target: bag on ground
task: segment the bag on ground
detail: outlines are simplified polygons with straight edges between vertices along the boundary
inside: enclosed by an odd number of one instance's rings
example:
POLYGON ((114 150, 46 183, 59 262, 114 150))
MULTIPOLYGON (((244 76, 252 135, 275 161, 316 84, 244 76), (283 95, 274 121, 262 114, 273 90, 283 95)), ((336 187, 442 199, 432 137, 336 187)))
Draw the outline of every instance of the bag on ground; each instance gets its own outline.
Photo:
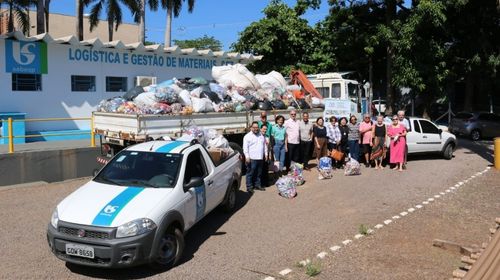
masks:
POLYGON ((348 176, 359 175, 361 174, 361 170, 359 162, 351 158, 345 165, 344 174, 344 175, 348 176))
POLYGON ((280 196, 287 198, 292 198, 296 196, 297 195, 296 188, 296 183, 295 179, 291 176, 286 176, 279 178, 276 183, 276 186, 278 190, 280 196))

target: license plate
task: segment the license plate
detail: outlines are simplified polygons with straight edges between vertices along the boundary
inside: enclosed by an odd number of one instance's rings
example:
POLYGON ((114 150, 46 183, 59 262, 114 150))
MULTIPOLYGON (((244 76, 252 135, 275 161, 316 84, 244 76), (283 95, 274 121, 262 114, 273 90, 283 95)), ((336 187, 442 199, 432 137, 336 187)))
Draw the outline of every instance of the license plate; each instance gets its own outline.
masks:
POLYGON ((66 244, 66 254, 69 255, 77 256, 87 258, 93 259, 94 257, 94 248, 89 246, 73 244, 66 244))

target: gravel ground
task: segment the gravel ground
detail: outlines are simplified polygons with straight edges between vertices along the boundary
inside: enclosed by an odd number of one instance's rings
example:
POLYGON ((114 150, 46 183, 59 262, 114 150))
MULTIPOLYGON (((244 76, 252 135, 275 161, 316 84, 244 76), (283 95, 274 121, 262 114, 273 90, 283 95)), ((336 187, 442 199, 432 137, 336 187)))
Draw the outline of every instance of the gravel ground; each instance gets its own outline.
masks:
MULTIPOLYGON (((293 265, 303 259, 310 258, 347 238, 352 239, 360 224, 374 225, 420 202, 484 168, 489 164, 489 145, 471 144, 456 151, 456 158, 450 161, 431 156, 411 158, 406 172, 387 170, 362 169, 362 176, 346 177, 336 170, 332 180, 318 181, 316 171, 306 172, 306 185, 299 187, 297 198, 290 200, 279 197, 273 186, 264 192, 257 192, 252 196, 244 192, 239 193, 238 211, 231 215, 223 214, 219 211, 212 212, 186 234, 186 248, 180 265, 166 272, 157 275, 146 267, 121 270, 102 270, 65 264, 51 254, 46 243, 45 231, 52 211, 58 202, 85 182, 88 178, 32 187, 0 189, 0 217, 4 224, 0 229, 1 262, 0 278, 10 279, 29 278, 67 278, 78 279, 91 277, 102 278, 141 278, 148 277, 160 279, 261 279, 268 275, 278 276, 278 272, 287 267, 297 270, 293 265)), ((384 274, 384 269, 390 262, 387 258, 376 262, 367 257, 360 266, 384 274)), ((354 244, 353 248, 389 232, 389 228, 354 244)), ((371 254, 381 254, 376 248, 368 247, 371 254)), ((320 276, 330 279, 326 268, 320 276)), ((499 198, 498 192, 490 194, 491 199, 499 198)), ((394 229, 407 221, 403 221, 394 224, 394 229)), ((350 279, 349 275, 338 279, 350 279)))
MULTIPOLYGON (((489 229, 495 225, 494 219, 500 216, 500 172, 492 170, 482 177, 474 179, 455 193, 449 195, 379 230, 372 235, 363 238, 345 247, 321 261, 315 261, 322 269, 321 273, 314 278, 321 279, 450 279, 453 271, 462 265, 460 253, 435 247, 432 245, 435 238, 454 242, 467 247, 481 246, 482 242, 487 242, 489 236, 489 229)), ((298 269, 297 273, 289 278, 300 279, 310 278, 305 274, 305 269, 298 269)))

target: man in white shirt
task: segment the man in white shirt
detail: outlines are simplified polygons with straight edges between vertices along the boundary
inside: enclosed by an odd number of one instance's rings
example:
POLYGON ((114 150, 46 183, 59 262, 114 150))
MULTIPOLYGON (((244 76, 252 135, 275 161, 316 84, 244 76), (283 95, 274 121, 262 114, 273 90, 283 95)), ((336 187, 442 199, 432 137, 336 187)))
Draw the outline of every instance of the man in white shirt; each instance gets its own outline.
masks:
POLYGON ((264 136, 260 132, 258 122, 253 122, 251 126, 251 131, 244 136, 243 141, 243 150, 247 166, 246 181, 246 185, 247 191, 252 193, 254 189, 260 190, 264 190, 261 185, 262 170, 264 161, 268 159, 268 152, 266 148, 266 141, 264 136))
POLYGON ((288 155, 288 159, 286 163, 287 168, 289 171, 291 162, 300 162, 300 124, 296 117, 296 110, 291 110, 290 113, 290 118, 285 121, 284 125, 286 129, 286 134, 285 143, 286 151, 288 155))

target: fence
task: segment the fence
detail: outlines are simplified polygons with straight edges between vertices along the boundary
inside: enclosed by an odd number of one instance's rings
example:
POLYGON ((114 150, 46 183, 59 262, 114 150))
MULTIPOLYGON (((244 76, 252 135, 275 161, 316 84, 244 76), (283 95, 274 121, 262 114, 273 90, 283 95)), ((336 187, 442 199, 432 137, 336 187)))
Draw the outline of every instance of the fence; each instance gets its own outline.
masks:
POLYGON ((84 135, 89 134, 91 139, 90 140, 90 147, 96 147, 95 143, 94 122, 93 117, 87 118, 45 118, 31 119, 15 120, 9 117, 7 120, 8 132, 7 136, 0 136, 0 139, 8 138, 8 153, 14 153, 14 138, 24 138, 47 137, 61 136, 80 135, 84 135), (41 122, 64 121, 84 121, 86 120, 90 122, 90 132, 75 132, 63 133, 43 134, 17 135, 13 135, 13 122, 41 122))

